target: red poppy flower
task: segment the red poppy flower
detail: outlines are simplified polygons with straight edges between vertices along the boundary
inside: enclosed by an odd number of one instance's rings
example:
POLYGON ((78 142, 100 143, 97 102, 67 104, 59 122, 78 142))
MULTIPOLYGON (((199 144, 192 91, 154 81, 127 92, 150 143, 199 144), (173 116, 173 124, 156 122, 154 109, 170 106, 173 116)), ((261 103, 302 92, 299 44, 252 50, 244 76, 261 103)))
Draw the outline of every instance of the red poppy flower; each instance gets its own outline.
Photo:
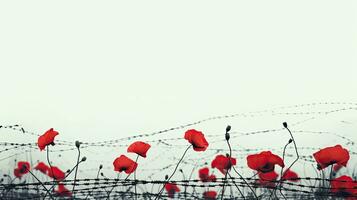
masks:
POLYGON ((225 175, 227 171, 228 170, 232 167, 230 166, 236 165, 236 159, 231 157, 232 158, 227 157, 223 155, 217 155, 213 161, 212 160, 211 167, 213 168, 217 168, 221 173, 225 175))
POLYGON ((37 170, 38 170, 45 174, 47 174, 47 170, 50 168, 45 164, 46 163, 40 162, 36 165, 37 166, 33 168, 37 170))
POLYGON ((254 170, 256 170, 263 173, 270 172, 274 170, 276 164, 282 167, 284 167, 285 166, 283 160, 278 156, 274 154, 273 154, 269 151, 264 151, 258 154, 248 155, 247 157, 247 161, 248 167, 254 170))
POLYGON ((193 145, 193 149, 196 151, 205 151, 209 145, 204 136, 203 133, 194 129, 190 129, 185 132, 185 134, 184 138, 190 143, 193 145))
POLYGON ((293 182, 297 182, 299 181, 299 177, 297 173, 289 169, 287 170, 283 173, 282 180, 285 180, 293 182))
POLYGON ((47 145, 52 144, 54 143, 54 139, 59 133, 52 128, 51 128, 38 138, 38 147, 40 148, 41 152, 47 145))
POLYGON ((23 161, 19 161, 17 164, 17 168, 14 169, 14 176, 18 178, 20 178, 24 175, 28 173, 30 170, 30 166, 29 162, 23 161))
MULTIPOLYGON (((353 196, 357 195, 357 182, 352 179, 351 177, 343 175, 330 181, 331 187, 331 192, 335 194, 337 196, 346 197, 353 196)), ((356 199, 352 197, 347 199, 356 199)))
POLYGON ((313 155, 318 164, 318 169, 321 170, 333 164, 339 164, 343 166, 346 166, 349 159, 350 158, 348 150, 344 149, 341 145, 337 145, 333 147, 327 147, 316 152, 313 155))
POLYGON ((151 146, 148 144, 144 142, 138 141, 133 143, 128 147, 127 152, 130 152, 135 153, 145 158, 146 158, 146 154, 149 149, 151 146))
POLYGON ((206 200, 215 200, 217 195, 217 192, 215 191, 207 191, 203 193, 203 198, 206 200))
POLYGON ((278 177, 278 175, 275 171, 271 171, 269 172, 263 173, 259 171, 258 172, 259 179, 258 182, 261 186, 270 188, 274 188, 275 186, 276 181, 278 177))
POLYGON ((18 167, 17 167, 20 171, 21 172, 19 173, 26 174, 30 171, 30 163, 25 161, 20 161, 17 163, 18 167))
POLYGON ((165 183, 165 190, 167 191, 168 195, 170 198, 174 198, 174 194, 177 192, 181 192, 180 191, 179 187, 175 184, 171 183, 167 183, 166 185, 165 183))
POLYGON ((60 196, 65 197, 71 197, 72 195, 71 191, 68 190, 64 185, 65 184, 59 183, 58 185, 58 189, 54 191, 60 196))
POLYGON ((64 179, 65 177, 65 173, 57 167, 53 166, 51 167, 49 167, 47 171, 47 175, 52 178, 56 180, 60 180, 59 181, 64 179))
POLYGON ((202 167, 199 171, 199 177, 202 182, 215 182, 216 180, 216 176, 212 174, 213 175, 209 175, 209 168, 207 167, 203 168, 202 167))
POLYGON ((119 172, 125 171, 125 173, 129 174, 135 171, 138 165, 137 163, 124 155, 121 155, 121 156, 115 159, 113 163, 115 172, 116 171, 120 171, 119 172))
POLYGON ((20 178, 24 175, 20 172, 20 169, 16 168, 14 170, 14 176, 18 178, 20 178))

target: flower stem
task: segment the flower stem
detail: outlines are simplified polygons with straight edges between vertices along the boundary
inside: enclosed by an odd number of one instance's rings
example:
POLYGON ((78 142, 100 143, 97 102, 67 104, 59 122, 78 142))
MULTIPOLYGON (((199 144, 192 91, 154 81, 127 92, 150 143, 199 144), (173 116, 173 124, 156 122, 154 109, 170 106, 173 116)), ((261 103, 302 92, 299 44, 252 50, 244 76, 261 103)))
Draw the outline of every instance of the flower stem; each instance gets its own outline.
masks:
MULTIPOLYGON (((137 190, 136 183, 137 185, 136 180, 136 169, 134 172, 134 182, 135 196, 135 200, 137 200, 137 190)), ((139 156, 138 154, 135 161, 137 163, 139 156)))
MULTIPOLYGON (((52 164, 51 164, 49 156, 49 146, 47 145, 46 149, 47 153, 46 151, 47 155, 47 161, 50 167, 52 175, 54 179, 53 185, 52 186, 49 191, 49 193, 52 189, 53 190, 55 184, 56 178, 53 172, 52 164)), ((46 193, 44 199, 45 199, 48 193, 46 193)))
MULTIPOLYGON (((114 185, 110 191, 108 192, 107 196, 107 200, 109 200, 111 192, 112 192, 117 185, 117 182, 120 180, 118 179, 114 184, 114 185)), ((123 180, 126 181, 128 179, 131 174, 127 174, 129 175, 123 180)))
POLYGON ((80 149, 78 146, 77 150, 78 148, 78 153, 77 162, 75 170, 75 174, 73 186, 72 190, 73 198, 74 200, 75 198, 75 187, 77 175, 79 163, 80 161, 80 153, 81 155, 80 150, 80 149))
POLYGON ((165 186, 173 176, 175 173, 179 165, 182 161, 187 152, 192 145, 189 145, 185 151, 181 158, 177 164, 173 172, 168 179, 167 179, 163 185, 163 186, 155 198, 155 200, 156 200, 161 197, 161 193, 162 193, 165 186))
MULTIPOLYGON (((29 170, 29 172, 42 186, 46 191, 46 193, 49 193, 49 191, 41 181, 29 170)), ((54 199, 50 193, 49 197, 54 200, 54 199)))
POLYGON ((227 173, 231 179, 233 183, 236 187, 239 192, 243 198, 244 199, 246 199, 244 195, 241 190, 240 190, 238 186, 235 182, 233 177, 227 172, 227 173))
MULTIPOLYGON (((255 192, 251 186, 249 184, 244 178, 234 167, 233 165, 232 167, 233 169, 244 182, 248 187, 251 191, 256 199, 258 199, 258 198, 255 192)), ((230 155, 229 162, 231 157, 232 151, 232 150, 231 146, 229 142, 229 140, 227 140, 227 142, 229 147, 230 153, 230 155)), ((244 199, 244 196, 243 197, 244 199)))
MULTIPOLYGON (((67 174, 63 180, 64 180, 74 171, 77 166, 78 165, 83 161, 80 161, 77 165, 73 167, 69 173, 67 174)), ((49 191, 53 189, 55 186, 56 185, 52 185, 52 186, 49 190, 49 191)), ((44 198, 45 199, 48 193, 49 192, 47 192, 44 198)))
MULTIPOLYGON (((280 177, 279 181, 277 185, 274 189, 273 193, 271 194, 274 194, 276 197, 276 191, 279 187, 280 194, 284 197, 285 200, 285 197, 283 193, 282 192, 281 187, 282 183, 283 171, 284 168, 282 166, 280 173, 280 177)), ((285 161, 285 155, 287 146, 290 144, 290 140, 287 144, 286 143, 283 150, 283 154, 282 158, 284 164, 285 161)))

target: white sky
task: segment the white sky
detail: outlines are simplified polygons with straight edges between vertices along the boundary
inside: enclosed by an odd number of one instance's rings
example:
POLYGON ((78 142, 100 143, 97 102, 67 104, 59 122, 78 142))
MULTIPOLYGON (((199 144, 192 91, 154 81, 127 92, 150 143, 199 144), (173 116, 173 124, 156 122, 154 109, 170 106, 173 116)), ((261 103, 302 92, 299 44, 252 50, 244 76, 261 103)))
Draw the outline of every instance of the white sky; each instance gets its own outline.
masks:
POLYGON ((0 124, 21 124, 31 130, 40 133, 52 127, 60 131, 61 139, 96 141, 112 139, 149 132, 216 115, 259 110, 276 106, 325 101, 357 102, 357 37, 357 1, 153 1, 87 1, 0 1, 0 124))

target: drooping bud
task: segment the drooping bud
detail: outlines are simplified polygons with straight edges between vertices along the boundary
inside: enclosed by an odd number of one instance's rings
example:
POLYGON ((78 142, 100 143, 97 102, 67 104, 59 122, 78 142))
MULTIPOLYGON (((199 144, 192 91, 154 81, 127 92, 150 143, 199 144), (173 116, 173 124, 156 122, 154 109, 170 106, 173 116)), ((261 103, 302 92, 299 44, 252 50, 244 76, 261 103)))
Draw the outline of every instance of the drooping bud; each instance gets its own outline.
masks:
POLYGON ((76 142, 75 140, 75 145, 78 149, 80 147, 81 143, 80 141, 79 143, 78 139, 76 142))
POLYGON ((231 130, 231 126, 229 124, 226 128, 226 133, 227 133, 231 130))
POLYGON ((287 128, 288 127, 287 122, 283 122, 284 129, 285 128, 287 128))

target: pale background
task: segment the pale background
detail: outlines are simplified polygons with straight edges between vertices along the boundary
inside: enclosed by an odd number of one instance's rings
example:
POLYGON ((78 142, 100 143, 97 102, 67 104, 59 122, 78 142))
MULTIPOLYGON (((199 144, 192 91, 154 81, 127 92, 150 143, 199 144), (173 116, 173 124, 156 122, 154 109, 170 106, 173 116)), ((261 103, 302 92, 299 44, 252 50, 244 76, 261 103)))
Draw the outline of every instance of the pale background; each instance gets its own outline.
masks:
MULTIPOLYGON (((60 132, 60 138, 65 140, 102 141, 151 132, 213 116, 268 109, 279 106, 316 102, 346 102, 357 103, 357 37, 357 1, 161 1, 0 1, 0 125, 19 124, 40 135, 52 126, 60 132)), ((349 134, 356 141, 356 112, 347 116, 351 127, 349 134)), ((281 117, 269 125, 275 128, 281 128, 281 122, 288 119, 281 117)), ((250 119, 256 124, 269 124, 269 117, 264 120, 250 119)), ((274 143, 269 137, 260 137, 256 141, 274 143)), ((4 133, 0 140, 4 142, 12 139, 4 133)), ((224 130, 227 120, 215 128, 224 130)), ((285 144, 288 137, 279 143, 279 148, 285 144)), ((321 123, 316 126, 318 130, 327 124, 321 123)), ((176 137, 182 137, 183 131, 178 131, 176 137)), ((336 122, 345 118, 341 115, 336 122)), ((31 142, 36 142, 37 138, 33 137, 31 142)), ((326 137, 317 139, 323 142, 326 137)), ((303 136, 299 143, 304 142, 303 136)))

